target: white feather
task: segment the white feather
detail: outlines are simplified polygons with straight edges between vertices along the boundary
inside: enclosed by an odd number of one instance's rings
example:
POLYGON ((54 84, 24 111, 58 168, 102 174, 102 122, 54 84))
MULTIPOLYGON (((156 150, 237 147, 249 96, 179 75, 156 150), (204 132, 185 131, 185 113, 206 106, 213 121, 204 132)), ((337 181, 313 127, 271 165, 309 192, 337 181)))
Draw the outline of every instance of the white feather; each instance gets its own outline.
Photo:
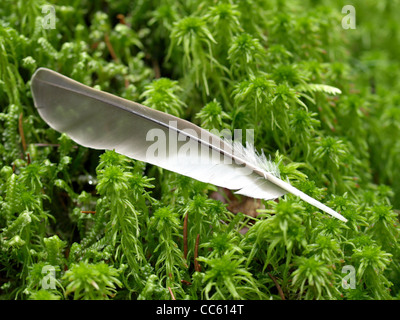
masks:
POLYGON ((95 149, 113 150, 128 157, 153 164, 174 172, 208 183, 233 190, 239 194, 254 198, 270 200, 277 198, 289 192, 335 217, 343 221, 348 221, 336 212, 280 179, 278 168, 273 162, 267 159, 263 153, 258 154, 251 145, 243 146, 237 142, 229 143, 189 122, 147 107, 89 87, 82 84, 49 69, 41 68, 33 74, 31 85, 34 101, 40 115, 53 129, 66 134, 78 144, 95 149), (163 136, 167 137, 164 141, 159 141, 163 136), (155 148, 158 142, 161 148, 155 148))

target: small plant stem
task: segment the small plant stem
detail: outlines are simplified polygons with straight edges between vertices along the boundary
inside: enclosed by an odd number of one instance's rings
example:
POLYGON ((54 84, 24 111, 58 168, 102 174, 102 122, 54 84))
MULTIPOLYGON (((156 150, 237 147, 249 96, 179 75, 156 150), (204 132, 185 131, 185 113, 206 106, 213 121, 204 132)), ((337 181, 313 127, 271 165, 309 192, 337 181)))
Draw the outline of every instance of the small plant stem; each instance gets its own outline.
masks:
POLYGON ((152 60, 153 68, 155 76, 155 79, 159 79, 161 76, 161 72, 159 64, 157 60, 153 58, 152 60))
POLYGON ((123 14, 119 14, 116 16, 119 21, 119 23, 126 25, 127 24, 125 20, 125 16, 123 14))
POLYGON ((273 275, 270 274, 272 273, 268 273, 269 276, 273 281, 275 285, 282 300, 286 300, 283 292, 281 287, 276 279, 273 275))
POLYGON ((176 299, 173 293, 171 288, 169 286, 168 289, 172 298, 172 300, 176 300, 176 299))
POLYGON ((188 213, 186 213, 184 220, 183 231, 183 235, 184 253, 184 258, 186 261, 187 257, 188 249, 187 230, 188 218, 188 213))
POLYGON ((21 113, 19 117, 19 133, 21 137, 22 146, 25 154, 27 148, 26 143, 23 127, 23 113, 21 113))
POLYGON ((194 255, 194 261, 195 271, 200 272, 201 272, 201 268, 197 260, 198 254, 199 242, 200 234, 197 234, 195 246, 194 255))
POLYGON ((189 285, 193 284, 192 283, 186 280, 182 279, 181 282, 182 283, 189 286, 189 285))
POLYGON ((95 211, 81 211, 81 213, 91 214, 95 214, 97 212, 95 211))
POLYGON ((107 47, 112 58, 115 62, 119 62, 119 60, 110 41, 109 38, 108 34, 105 34, 104 39, 107 47))

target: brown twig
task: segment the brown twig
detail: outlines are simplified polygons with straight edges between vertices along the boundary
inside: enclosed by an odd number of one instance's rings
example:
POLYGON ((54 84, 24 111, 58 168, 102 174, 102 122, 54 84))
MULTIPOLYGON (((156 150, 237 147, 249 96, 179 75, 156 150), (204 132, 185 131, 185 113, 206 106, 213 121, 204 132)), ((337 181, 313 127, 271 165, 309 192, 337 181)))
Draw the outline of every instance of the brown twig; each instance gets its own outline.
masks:
POLYGON ((112 58, 115 62, 119 62, 119 60, 110 41, 109 38, 108 34, 105 34, 104 39, 107 47, 112 58))
POLYGON ((176 300, 176 299, 173 293, 171 288, 169 286, 168 289, 172 298, 172 300, 176 300))
POLYGON ((128 88, 130 83, 128 78, 126 76, 124 79, 124 84, 125 88, 128 88))
POLYGON ((19 117, 19 133, 21 137, 22 146, 25 154, 27 148, 26 143, 23 127, 23 113, 21 113, 19 117))
MULTIPOLYGON (((109 39, 109 38, 108 34, 105 34, 104 39, 109 52, 113 60, 117 63, 119 63, 119 59, 115 52, 115 51, 109 39)), ((125 88, 128 88, 130 83, 129 84, 129 80, 126 76, 124 79, 124 84, 125 88)))
POLYGON ((181 283, 182 283, 189 286, 189 285, 193 284, 192 283, 186 280, 182 279, 181 278, 181 283))
POLYGON ((200 264, 199 264, 197 260, 198 254, 199 242, 200 234, 197 234, 195 246, 194 255, 194 263, 195 271, 200 272, 201 270, 200 264))
POLYGON ((155 78, 158 79, 161 77, 161 72, 159 64, 157 60, 156 59, 152 59, 153 69, 155 74, 155 78))
POLYGON ((286 300, 283 292, 281 287, 275 277, 271 275, 272 274, 268 272, 269 277, 273 280, 274 283, 277 288, 279 294, 282 300, 286 300))
POLYGON ((119 21, 120 24, 124 24, 125 26, 127 24, 125 20, 125 16, 122 14, 117 14, 117 16, 116 16, 119 21))
POLYGON ((188 213, 187 212, 184 219, 183 232, 183 238, 184 254, 184 258, 186 261, 187 257, 188 249, 187 232, 188 217, 188 213))
POLYGON ((97 212, 95 211, 81 211, 81 213, 91 214, 95 214, 97 212))

